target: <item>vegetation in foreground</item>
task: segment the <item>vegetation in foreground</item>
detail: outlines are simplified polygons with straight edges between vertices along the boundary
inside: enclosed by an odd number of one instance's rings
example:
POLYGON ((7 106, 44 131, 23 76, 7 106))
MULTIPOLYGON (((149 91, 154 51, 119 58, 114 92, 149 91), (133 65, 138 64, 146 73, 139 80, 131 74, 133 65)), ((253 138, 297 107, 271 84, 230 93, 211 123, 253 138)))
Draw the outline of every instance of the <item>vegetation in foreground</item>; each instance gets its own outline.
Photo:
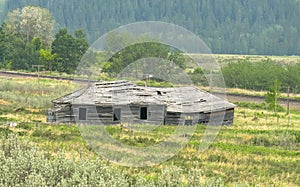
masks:
MULTIPOLYGON (((201 139, 206 126, 198 125, 195 133, 188 144, 175 156, 166 162, 154 167, 134 168, 122 167, 109 163, 104 159, 98 157, 88 146, 83 139, 76 125, 54 125, 27 123, 20 123, 17 127, 11 128, 2 125, 0 129, 3 137, 2 144, 2 175, 2 181, 3 185, 14 184, 33 184, 38 181, 48 185, 80 184, 99 185, 104 181, 117 185, 151 185, 164 186, 168 183, 177 186, 190 186, 208 183, 215 185, 220 184, 229 186, 238 184, 245 185, 256 185, 295 186, 299 185, 299 176, 300 170, 299 166, 300 132, 298 113, 292 113, 291 118, 292 123, 288 125, 287 120, 281 118, 279 122, 272 115, 266 120, 262 110, 256 110, 244 108, 239 108, 236 113, 236 120, 234 126, 222 127, 217 138, 205 152, 200 152, 201 139), (12 138, 12 134, 18 134, 18 139, 12 138), (46 171, 51 170, 51 175, 46 171), (24 173, 20 176, 18 172, 24 173), (17 172, 15 176, 11 174, 17 172)), ((157 143, 173 132, 176 127, 170 126, 163 126, 150 133, 121 131, 119 126, 108 126, 107 130, 116 139, 127 145, 140 146, 146 146, 157 143)))
MULTIPOLYGON (((300 119, 298 110, 291 110, 289 119, 285 111, 279 111, 277 117, 274 116, 272 111, 268 111, 258 104, 247 104, 243 103, 236 109, 234 126, 226 126, 222 127, 217 138, 204 153, 198 150, 206 126, 198 125, 196 131, 191 140, 177 155, 165 162, 153 167, 137 168, 123 167, 110 163, 103 158, 99 158, 89 147, 82 137, 77 125, 52 125, 40 123, 45 121, 45 110, 50 104, 50 100, 73 90, 74 86, 65 81, 60 81, 41 79, 13 79, 1 79, 0 103, 0 121, 2 141, 0 151, 1 163, 1 185, 6 186, 24 185, 28 186, 38 184, 59 186, 76 185, 104 185, 104 183, 118 186, 122 185, 127 186, 200 186, 231 186, 235 185, 250 186, 258 185, 265 186, 296 186, 300 184, 299 168, 300 144, 300 119), (10 122, 17 122, 17 127, 9 127, 10 122), (38 97, 40 102, 31 99, 38 97)), ((105 129, 116 139, 127 145, 140 146, 152 145, 162 141, 175 130, 176 126, 162 126, 152 132, 133 132, 129 130, 120 131, 120 126, 109 126, 105 129)))

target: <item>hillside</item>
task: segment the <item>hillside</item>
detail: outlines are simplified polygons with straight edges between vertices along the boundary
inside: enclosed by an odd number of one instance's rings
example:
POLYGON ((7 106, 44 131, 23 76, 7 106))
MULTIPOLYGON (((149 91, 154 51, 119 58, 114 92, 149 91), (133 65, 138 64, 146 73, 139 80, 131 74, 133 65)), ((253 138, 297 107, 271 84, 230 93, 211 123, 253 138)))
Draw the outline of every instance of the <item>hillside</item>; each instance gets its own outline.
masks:
POLYGON ((300 55, 300 41, 299 33, 300 29, 299 10, 299 4, 297 0, 254 0, 250 1, 236 0, 216 1, 218 0, 203 0, 199 1, 191 0, 186 1, 174 0, 170 0, 160 1, 156 0, 148 1, 126 0, 121 1, 115 0, 110 1, 104 0, 91 0, 87 1, 79 0, 68 1, 64 0, 59 1, 47 0, 8 0, 6 6, 5 12, 26 5, 38 5, 50 9, 57 23, 56 28, 65 27, 71 30, 83 28, 88 35, 89 42, 92 42, 106 32, 119 26, 133 22, 151 20, 164 21, 180 25, 199 35, 208 45, 212 49, 213 53, 230 54, 295 55, 300 55))

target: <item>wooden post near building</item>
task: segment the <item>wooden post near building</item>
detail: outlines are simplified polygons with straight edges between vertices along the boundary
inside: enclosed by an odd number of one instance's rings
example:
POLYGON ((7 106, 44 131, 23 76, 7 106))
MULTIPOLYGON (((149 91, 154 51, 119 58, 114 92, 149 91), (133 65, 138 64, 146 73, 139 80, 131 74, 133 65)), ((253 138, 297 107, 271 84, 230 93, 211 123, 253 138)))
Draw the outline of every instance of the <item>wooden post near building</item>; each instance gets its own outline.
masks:
POLYGON ((290 88, 288 85, 287 92, 287 109, 288 123, 288 127, 290 124, 290 88))
POLYGON ((33 68, 37 68, 38 81, 40 76, 39 74, 40 72, 40 68, 44 67, 44 65, 32 65, 33 68))
MULTIPOLYGON (((32 65, 33 68, 37 68, 38 81, 38 85, 39 83, 40 75, 40 68, 44 67, 44 65, 32 65)), ((40 90, 42 92, 42 96, 43 94, 43 89, 42 91, 40 90)), ((39 89, 40 89, 40 85, 39 85, 39 89)))

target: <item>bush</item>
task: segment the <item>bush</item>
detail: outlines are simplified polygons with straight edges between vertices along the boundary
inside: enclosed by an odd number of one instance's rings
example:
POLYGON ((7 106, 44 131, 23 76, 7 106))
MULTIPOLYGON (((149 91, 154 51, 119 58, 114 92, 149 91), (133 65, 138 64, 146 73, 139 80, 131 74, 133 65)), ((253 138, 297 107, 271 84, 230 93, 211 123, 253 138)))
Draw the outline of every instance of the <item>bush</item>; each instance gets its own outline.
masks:
POLYGON ((55 139, 54 135, 55 136, 51 131, 52 130, 42 130, 38 129, 34 131, 31 135, 31 136, 36 137, 41 137, 54 140, 55 139))
MULTIPOLYGON (((252 109, 262 109, 264 110, 268 109, 265 103, 258 103, 242 102, 236 102, 234 103, 240 107, 242 107, 252 109)), ((285 110, 282 106, 278 105, 277 104, 277 109, 276 107, 277 112, 284 112, 285 110)))
POLYGON ((19 123, 17 127, 21 129, 28 130, 29 130, 33 129, 32 125, 31 125, 27 123, 19 123))
POLYGON ((0 127, 0 134, 1 136, 5 136, 5 137, 11 133, 13 132, 7 127, 6 129, 6 127, 4 128, 0 127))
POLYGON ((6 138, 2 137, 2 144, 0 148, 0 186, 126 186, 208 186, 224 186, 223 182, 219 179, 210 179, 202 183, 201 178, 202 171, 196 168, 188 169, 187 171, 175 166, 163 169, 161 174, 157 177, 150 179, 138 174, 135 176, 129 175, 119 170, 115 167, 111 167, 108 163, 100 159, 92 160, 83 160, 76 161, 73 159, 66 159, 64 153, 60 153, 55 159, 47 159, 44 153, 35 147, 30 146, 27 142, 20 142, 15 134, 11 134, 6 138), (189 172, 185 177, 185 172, 189 172))

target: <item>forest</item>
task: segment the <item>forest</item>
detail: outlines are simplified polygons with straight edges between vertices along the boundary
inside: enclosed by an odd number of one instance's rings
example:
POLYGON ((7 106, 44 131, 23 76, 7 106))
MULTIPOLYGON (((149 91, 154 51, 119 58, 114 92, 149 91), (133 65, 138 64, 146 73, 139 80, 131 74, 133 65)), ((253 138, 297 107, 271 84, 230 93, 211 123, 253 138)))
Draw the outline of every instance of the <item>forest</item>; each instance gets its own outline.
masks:
POLYGON ((64 0, 59 1, 47 0, 9 0, 4 6, 2 18, 3 20, 6 13, 16 8, 21 8, 26 5, 37 5, 49 9, 56 21, 55 28, 57 32, 61 28, 67 27, 72 33, 80 27, 87 35, 87 39, 91 43, 107 32, 122 25, 140 21, 163 21, 180 25, 198 35, 211 49, 213 53, 232 54, 280 55, 300 55, 300 39, 299 35, 300 27, 300 21, 299 17, 300 7, 298 0, 254 0, 250 1, 236 0, 228 0, 224 1, 216 0, 189 0, 185 1, 175 0, 163 0, 165 1, 153 0, 149 1, 143 0, 124 0, 120 1, 116 0, 109 1, 103 0, 92 0, 86 1, 74 0, 70 1, 64 0))

